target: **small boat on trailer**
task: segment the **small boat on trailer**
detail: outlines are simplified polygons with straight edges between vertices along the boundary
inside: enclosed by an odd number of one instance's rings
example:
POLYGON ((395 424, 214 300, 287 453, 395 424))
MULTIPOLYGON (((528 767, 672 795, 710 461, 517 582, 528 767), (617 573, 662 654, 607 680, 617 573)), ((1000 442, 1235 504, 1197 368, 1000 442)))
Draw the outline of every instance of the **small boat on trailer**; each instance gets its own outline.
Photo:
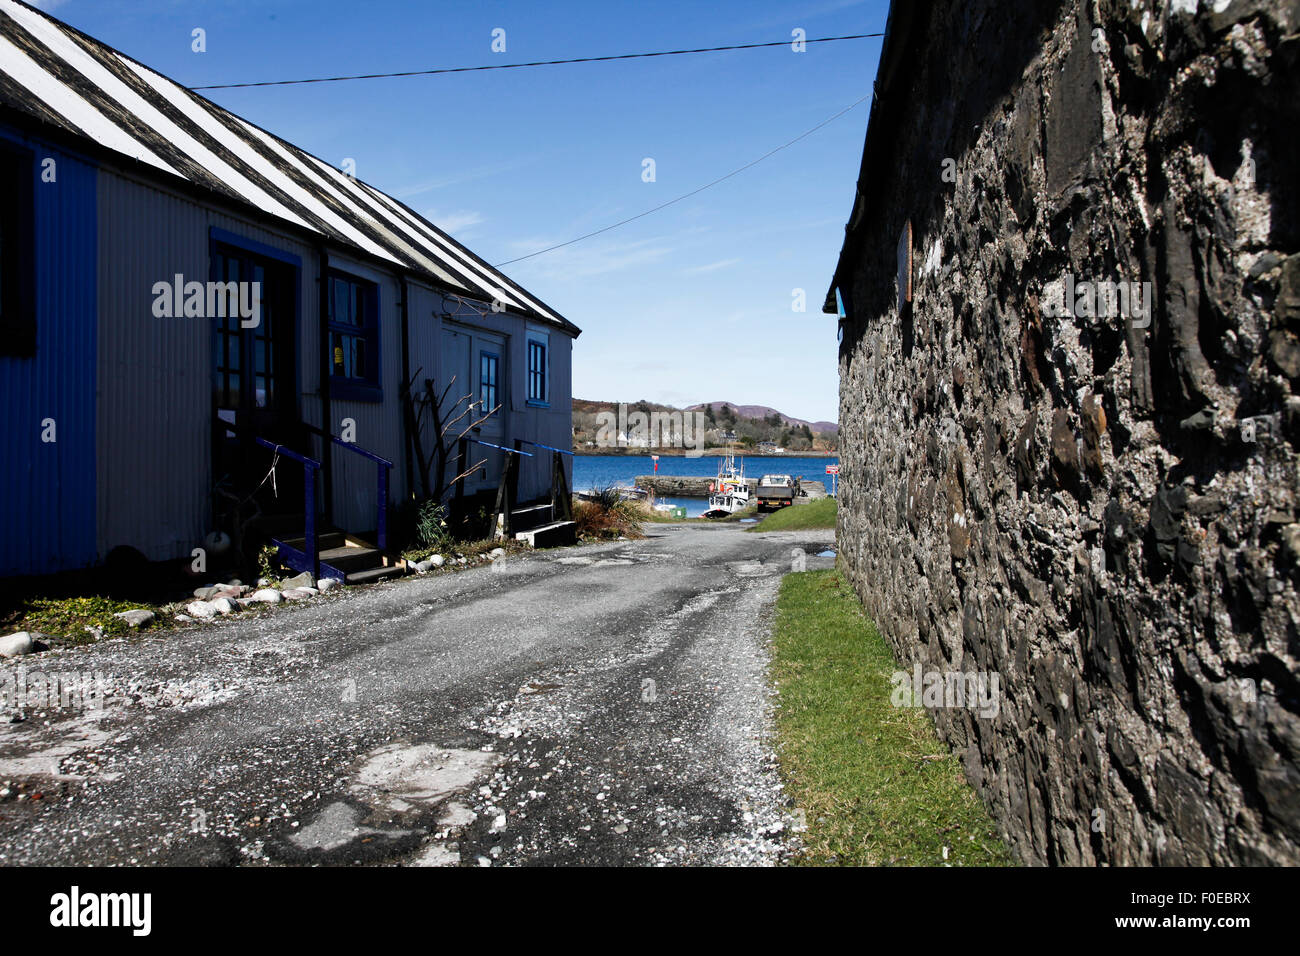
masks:
MULTIPOLYGON (((616 487, 620 500, 642 501, 648 499, 649 493, 646 489, 635 487, 616 487)), ((587 501, 594 501, 601 498, 601 492, 598 488, 583 492, 576 492, 575 496, 580 500, 587 501)))

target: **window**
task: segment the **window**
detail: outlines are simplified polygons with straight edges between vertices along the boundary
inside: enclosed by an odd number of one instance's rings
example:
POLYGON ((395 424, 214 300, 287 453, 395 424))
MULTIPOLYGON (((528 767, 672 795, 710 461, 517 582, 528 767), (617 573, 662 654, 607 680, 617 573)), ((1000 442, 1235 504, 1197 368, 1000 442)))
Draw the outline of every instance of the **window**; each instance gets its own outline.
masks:
POLYGON ((499 403, 499 355, 484 350, 480 355, 480 398, 483 413, 491 412, 499 403))
POLYGON ((544 405, 548 402, 549 388, 548 359, 548 340, 544 334, 530 331, 528 335, 527 348, 527 402, 536 405, 544 405))
POLYGON ((0 145, 0 356, 29 357, 35 354, 36 325, 34 295, 35 279, 34 252, 35 240, 33 210, 35 169, 33 153, 0 145))
POLYGON ((329 327, 331 374, 331 393, 337 397, 373 401, 382 401, 379 372, 379 317, 377 284, 337 273, 331 273, 329 284, 329 327))
POLYGON ((296 405, 291 340, 295 322, 295 290, 298 284, 298 270, 284 261, 217 240, 212 247, 211 279, 224 287, 213 316, 213 387, 215 408, 253 413, 280 413, 296 405), (244 309, 252 306, 257 323, 244 328, 244 309))

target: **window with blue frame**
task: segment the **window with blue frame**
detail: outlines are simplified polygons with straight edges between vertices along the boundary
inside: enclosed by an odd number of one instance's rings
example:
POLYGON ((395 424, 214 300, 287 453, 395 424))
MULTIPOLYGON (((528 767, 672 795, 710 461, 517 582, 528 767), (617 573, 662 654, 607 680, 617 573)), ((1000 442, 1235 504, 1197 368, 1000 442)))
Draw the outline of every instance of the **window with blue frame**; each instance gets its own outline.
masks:
POLYGON ((480 399, 483 412, 491 412, 499 403, 499 355, 484 350, 480 355, 480 399))
POLYGON ((36 335, 35 304, 35 262, 33 253, 35 242, 33 207, 35 174, 34 155, 29 151, 0 143, 0 356, 29 357, 35 355, 36 335))
POLYGON ((540 337, 530 337, 527 343, 527 401, 536 404, 546 404, 548 400, 548 350, 546 341, 540 337))
POLYGON ((339 398, 378 401, 382 400, 380 373, 379 300, 377 284, 337 272, 331 272, 329 282, 329 334, 331 361, 331 394, 339 398))

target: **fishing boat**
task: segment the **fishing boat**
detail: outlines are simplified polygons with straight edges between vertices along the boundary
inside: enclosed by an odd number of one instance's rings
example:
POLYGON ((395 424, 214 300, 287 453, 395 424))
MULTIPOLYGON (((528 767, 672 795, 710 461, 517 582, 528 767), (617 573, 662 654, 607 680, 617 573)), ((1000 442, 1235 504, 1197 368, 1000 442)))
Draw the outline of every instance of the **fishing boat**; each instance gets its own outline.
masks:
POLYGON ((725 458, 719 460, 718 478, 712 483, 708 510, 704 512, 703 517, 723 517, 746 509, 750 504, 749 484, 743 473, 743 458, 740 467, 736 465, 734 451, 729 447, 725 458))

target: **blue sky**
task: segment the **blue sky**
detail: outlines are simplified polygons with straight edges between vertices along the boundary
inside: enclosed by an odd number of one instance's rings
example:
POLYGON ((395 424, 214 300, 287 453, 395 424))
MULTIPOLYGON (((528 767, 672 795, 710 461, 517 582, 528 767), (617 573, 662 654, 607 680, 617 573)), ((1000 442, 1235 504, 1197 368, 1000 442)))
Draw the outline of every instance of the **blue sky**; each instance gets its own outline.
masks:
MULTIPOLYGON (((696 188, 786 142, 867 94, 875 77, 879 38, 788 48, 462 74, 208 92, 211 99, 337 165, 354 158, 357 174, 428 216, 489 261, 498 263, 607 225, 696 188), (654 158, 656 182, 642 181, 642 160, 654 158)), ((574 394, 583 398, 680 404, 710 400, 771 405, 799 418, 834 419, 837 414, 836 321, 820 312, 849 214, 867 119, 866 102, 808 138, 710 190, 621 228, 504 270, 584 330, 574 348, 574 394), (792 290, 806 290, 807 312, 792 311, 792 290)), ((810 37, 882 31, 887 0, 808 0, 804 2, 426 2, 310 0, 45 0, 38 6, 187 85, 500 63, 789 39, 796 26, 810 37), (206 30, 207 52, 191 51, 191 29, 206 30), (505 29, 506 52, 491 52, 492 30, 505 29)))

